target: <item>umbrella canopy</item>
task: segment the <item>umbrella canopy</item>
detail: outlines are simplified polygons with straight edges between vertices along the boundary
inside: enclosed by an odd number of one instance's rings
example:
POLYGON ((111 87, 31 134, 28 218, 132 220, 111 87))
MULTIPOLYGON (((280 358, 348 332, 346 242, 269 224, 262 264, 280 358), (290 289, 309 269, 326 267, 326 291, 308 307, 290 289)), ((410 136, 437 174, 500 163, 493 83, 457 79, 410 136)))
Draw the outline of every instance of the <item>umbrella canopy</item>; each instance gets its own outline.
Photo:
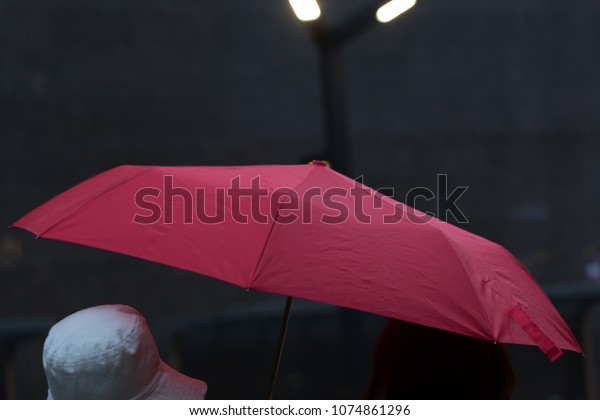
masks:
POLYGON ((120 166, 91 178, 59 195, 13 224, 42 237, 63 240, 143 258, 225 280, 241 287, 308 299, 373 313, 496 342, 537 345, 552 360, 559 358, 563 349, 581 352, 580 346, 544 292, 524 267, 504 247, 404 205, 320 164, 222 167, 184 167, 120 166))

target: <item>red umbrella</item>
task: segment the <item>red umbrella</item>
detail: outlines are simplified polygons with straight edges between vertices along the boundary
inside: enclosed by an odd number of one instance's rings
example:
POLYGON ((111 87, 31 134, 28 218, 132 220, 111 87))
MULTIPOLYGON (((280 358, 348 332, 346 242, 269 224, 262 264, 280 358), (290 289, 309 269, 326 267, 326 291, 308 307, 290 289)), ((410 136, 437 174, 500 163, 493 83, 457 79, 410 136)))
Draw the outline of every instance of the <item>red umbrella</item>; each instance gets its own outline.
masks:
POLYGON ((580 346, 544 292, 524 267, 504 247, 408 207, 320 164, 222 167, 179 167, 121 166, 95 176, 57 196, 13 224, 42 237, 63 240, 118 252, 208 275, 247 288, 318 301, 386 316, 496 342, 537 345, 552 360, 558 359, 563 349, 581 352, 580 346))

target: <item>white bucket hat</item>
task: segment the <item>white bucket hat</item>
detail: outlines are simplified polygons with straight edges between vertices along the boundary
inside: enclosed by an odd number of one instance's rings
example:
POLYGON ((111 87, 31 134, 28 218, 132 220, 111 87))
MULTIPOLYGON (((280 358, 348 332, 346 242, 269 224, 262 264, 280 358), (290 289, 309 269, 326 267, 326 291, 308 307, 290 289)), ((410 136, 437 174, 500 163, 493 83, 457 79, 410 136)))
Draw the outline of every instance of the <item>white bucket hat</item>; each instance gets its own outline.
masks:
POLYGON ((47 399, 204 399, 207 388, 206 383, 186 376, 174 370, 161 360, 156 345, 143 316, 132 307, 123 305, 103 305, 82 310, 67 317, 53 326, 45 342, 43 352, 43 363, 49 387, 47 399))

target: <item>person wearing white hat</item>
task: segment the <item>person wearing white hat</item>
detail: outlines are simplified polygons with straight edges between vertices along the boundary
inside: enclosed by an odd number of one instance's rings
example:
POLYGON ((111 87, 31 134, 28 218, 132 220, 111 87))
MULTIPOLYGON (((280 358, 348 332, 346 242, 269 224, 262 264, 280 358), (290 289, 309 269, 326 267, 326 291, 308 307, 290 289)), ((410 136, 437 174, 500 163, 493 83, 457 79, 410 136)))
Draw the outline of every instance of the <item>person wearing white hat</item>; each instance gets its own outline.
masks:
POLYGON ((205 399, 207 384, 203 381, 191 378, 176 371, 161 360, 155 343, 143 316, 134 308, 124 305, 103 305, 85 309, 68 316, 52 327, 44 344, 43 355, 43 364, 48 383, 48 399, 119 399, 205 399))

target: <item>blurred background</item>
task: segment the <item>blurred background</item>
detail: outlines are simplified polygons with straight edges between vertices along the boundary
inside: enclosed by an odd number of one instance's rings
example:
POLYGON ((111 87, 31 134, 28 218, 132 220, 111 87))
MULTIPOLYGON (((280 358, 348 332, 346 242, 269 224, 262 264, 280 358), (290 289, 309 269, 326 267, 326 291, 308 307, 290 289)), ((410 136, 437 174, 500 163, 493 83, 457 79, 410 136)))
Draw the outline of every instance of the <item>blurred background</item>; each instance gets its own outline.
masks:
MULTIPOLYGON (((517 398, 598 398, 596 301, 600 296, 600 129, 600 57, 598 53, 600 4, 588 1, 522 0, 419 0, 413 8, 387 23, 376 22, 372 13, 384 2, 373 0, 320 0, 321 15, 315 23, 299 21, 287 0, 53 0, 1 0, 0 5, 0 225, 7 226, 34 207, 88 177, 121 164, 178 165, 301 164, 315 158, 331 160, 335 168, 375 188, 390 187, 401 202, 412 187, 436 189, 437 174, 448 174, 448 195, 457 186, 469 186, 457 203, 469 222, 460 226, 501 244, 514 253, 544 287, 584 347, 586 357, 570 353, 551 364, 536 347, 508 346, 517 376, 517 398)), ((48 325, 77 310, 102 303, 131 304, 146 316, 165 360, 185 372, 209 382, 209 398, 265 398, 284 297, 245 291, 217 280, 133 258, 51 240, 36 240, 26 232, 1 228, 0 235, 0 389, 3 398, 46 398, 46 384, 41 364, 41 348, 48 325)), ((373 316, 355 315, 356 329, 348 341, 346 314, 333 307, 298 301, 293 310, 275 398, 359 398, 367 385, 372 346, 386 320, 373 316)), ((423 201, 415 207, 436 212, 423 201)))

